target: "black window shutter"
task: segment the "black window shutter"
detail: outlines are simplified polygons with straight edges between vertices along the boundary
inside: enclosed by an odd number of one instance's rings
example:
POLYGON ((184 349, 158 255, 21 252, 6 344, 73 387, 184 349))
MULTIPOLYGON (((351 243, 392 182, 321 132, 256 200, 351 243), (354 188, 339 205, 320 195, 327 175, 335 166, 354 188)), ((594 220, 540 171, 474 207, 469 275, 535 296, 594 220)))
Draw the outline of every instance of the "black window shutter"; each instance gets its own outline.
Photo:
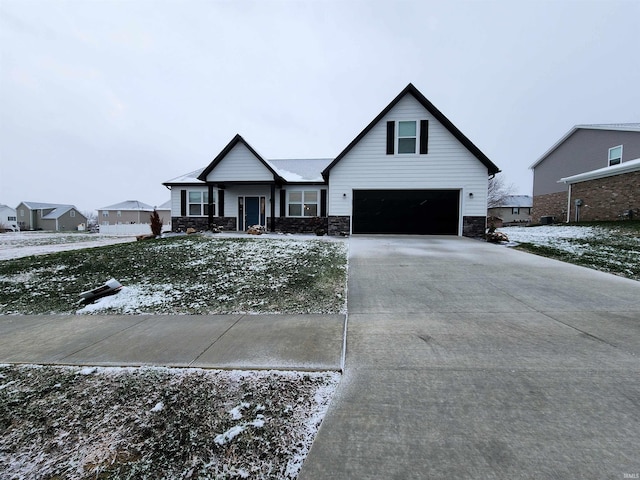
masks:
POLYGON ((281 188, 280 193, 280 217, 285 217, 286 215, 286 190, 281 188))
POLYGON ((186 216, 187 206, 186 207, 187 191, 185 190, 181 190, 181 199, 180 206, 181 216, 186 216))
POLYGON ((320 216, 322 217, 326 217, 327 215, 327 189, 323 189, 319 192, 321 193, 320 200, 320 216))
POLYGON ((428 154, 428 120, 420 120, 420 154, 428 154))
POLYGON ((223 217, 224 217, 224 209, 225 205, 224 202, 225 198, 224 194, 224 190, 219 189, 218 192, 218 216, 223 217))
POLYGON ((395 133, 395 121, 388 121, 387 124, 386 154, 390 155, 394 155, 395 133))

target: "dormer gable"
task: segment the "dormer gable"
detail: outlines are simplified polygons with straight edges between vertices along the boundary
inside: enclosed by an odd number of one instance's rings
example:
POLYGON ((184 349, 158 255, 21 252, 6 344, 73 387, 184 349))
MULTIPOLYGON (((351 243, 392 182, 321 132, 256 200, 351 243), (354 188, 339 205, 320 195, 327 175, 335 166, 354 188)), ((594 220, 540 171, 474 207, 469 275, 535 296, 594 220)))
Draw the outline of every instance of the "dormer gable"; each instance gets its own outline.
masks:
POLYGON ((270 165, 238 134, 236 135, 202 172, 198 177, 198 180, 209 182, 276 182, 281 183, 284 181, 270 165))
MULTIPOLYGON (((486 167, 489 175, 499 173, 500 169, 477 147, 440 111, 410 82, 365 128, 322 172, 323 177, 328 180, 330 171, 344 157, 380 122, 408 95, 412 96, 433 118, 441 124, 474 156, 486 167)), ((406 154, 426 155, 429 150, 429 124, 427 119, 404 119, 398 118, 397 120, 387 119, 386 124, 386 141, 384 154, 389 155, 408 153, 406 154)))

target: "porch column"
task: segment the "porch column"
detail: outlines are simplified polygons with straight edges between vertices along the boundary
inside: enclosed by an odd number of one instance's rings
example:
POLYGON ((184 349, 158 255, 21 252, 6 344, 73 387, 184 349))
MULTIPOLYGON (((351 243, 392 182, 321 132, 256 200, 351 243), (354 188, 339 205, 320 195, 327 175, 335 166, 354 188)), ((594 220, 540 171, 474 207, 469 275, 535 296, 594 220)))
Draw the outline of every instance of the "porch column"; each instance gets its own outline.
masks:
POLYGON ((213 224, 213 210, 214 200, 213 196, 214 192, 214 188, 213 184, 209 183, 208 186, 208 228, 210 229, 213 224))
POLYGON ((270 230, 271 232, 275 232, 275 183, 272 183, 270 187, 271 187, 270 204, 270 208, 271 226, 270 230))

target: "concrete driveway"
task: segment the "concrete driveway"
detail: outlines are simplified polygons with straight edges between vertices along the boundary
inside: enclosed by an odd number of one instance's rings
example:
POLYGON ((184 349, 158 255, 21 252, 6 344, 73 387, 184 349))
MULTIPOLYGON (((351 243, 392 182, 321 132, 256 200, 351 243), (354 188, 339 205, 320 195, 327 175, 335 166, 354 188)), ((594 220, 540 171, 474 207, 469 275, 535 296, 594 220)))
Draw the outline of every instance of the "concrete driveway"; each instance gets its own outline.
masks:
POLYGON ((379 237, 351 237, 350 250, 346 368, 343 380, 300 474, 300 479, 502 479, 525 478, 548 479, 611 479, 640 478, 640 283, 470 239, 451 237, 379 237))

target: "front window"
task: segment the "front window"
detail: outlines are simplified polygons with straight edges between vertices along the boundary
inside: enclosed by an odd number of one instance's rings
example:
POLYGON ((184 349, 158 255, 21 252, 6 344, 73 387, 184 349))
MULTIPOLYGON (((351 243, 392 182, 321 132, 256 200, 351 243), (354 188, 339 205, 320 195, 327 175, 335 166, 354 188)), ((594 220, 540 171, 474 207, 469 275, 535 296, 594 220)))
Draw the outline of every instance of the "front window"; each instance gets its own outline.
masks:
POLYGON ((520 213, 520 208, 518 207, 513 207, 512 210, 512 214, 515 215, 519 215, 520 213))
POLYGON ((9 216, 8 219, 8 221, 17 221, 17 217, 13 216, 9 216))
POLYGON ((102 214, 103 218, 105 218, 109 217, 109 212, 107 211, 103 211, 102 214))
MULTIPOLYGON (((208 192, 194 191, 188 191, 188 210, 189 216, 205 216, 209 214, 209 205, 208 192)), ((215 207, 213 213, 215 216, 215 207)))
POLYGON ((620 164, 622 159, 622 149, 623 149, 622 145, 620 145, 615 147, 609 148, 608 155, 608 160, 609 166, 620 164))
POLYGON ((288 216, 291 217, 314 217, 318 216, 318 191, 289 191, 288 216))
POLYGON ((122 216, 122 213, 119 209, 117 212, 117 216, 120 217, 122 216))
POLYGON ((400 154, 416 154, 417 136, 417 121, 398 121, 398 147, 397 152, 400 154))

